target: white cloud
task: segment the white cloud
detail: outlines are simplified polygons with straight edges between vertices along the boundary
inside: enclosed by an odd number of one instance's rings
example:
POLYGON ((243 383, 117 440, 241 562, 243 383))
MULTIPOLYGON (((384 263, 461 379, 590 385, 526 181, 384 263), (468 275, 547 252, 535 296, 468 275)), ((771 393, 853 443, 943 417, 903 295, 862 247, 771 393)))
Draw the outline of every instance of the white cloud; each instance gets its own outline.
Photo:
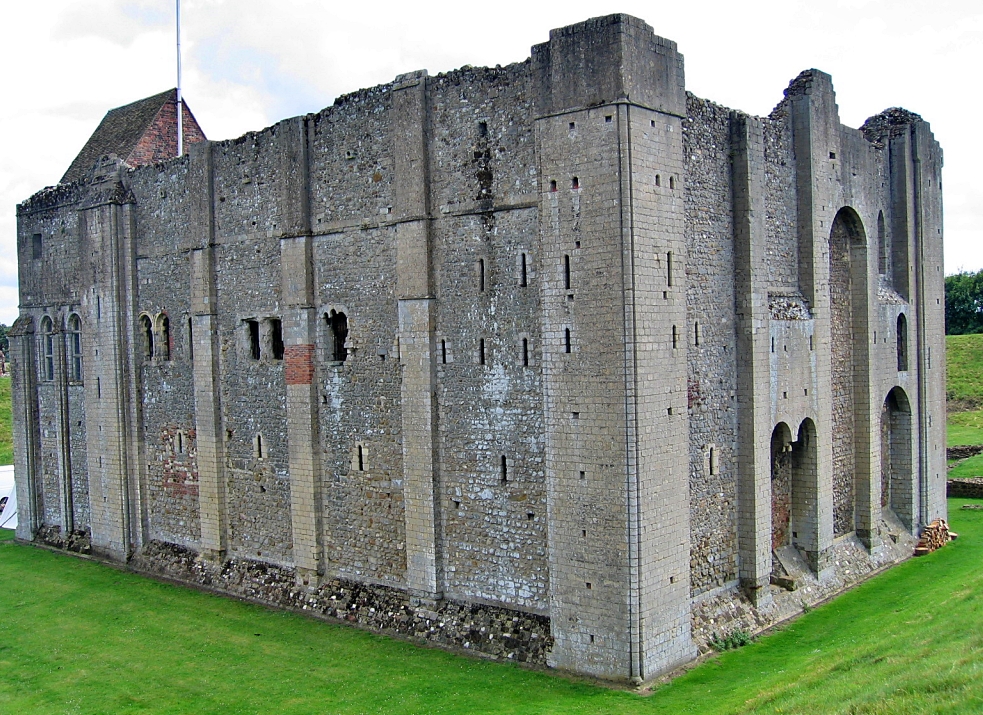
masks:
MULTIPOLYGON (((627 12, 647 20, 658 34, 676 41, 685 56, 688 89, 721 104, 764 115, 782 98, 782 90, 800 70, 815 67, 833 74, 842 121, 853 126, 889 106, 902 105, 926 117, 946 152, 946 270, 983 268, 983 204, 976 166, 983 164, 983 150, 972 140, 982 103, 971 80, 983 48, 983 8, 957 0, 835 0, 820 6, 804 0, 773 0, 654 4, 640 0, 572 0, 562 3, 533 3, 504 0, 495 3, 397 2, 326 3, 316 0, 184 0, 185 96, 210 138, 230 138, 288 116, 319 110, 341 94, 388 81, 403 72, 426 67, 432 74, 466 65, 496 65, 525 60, 531 45, 548 40, 549 29, 612 12, 627 12)), ((60 177, 107 110, 174 86, 173 3, 159 0, 48 0, 44 3, 7 3, 0 12, 10 40, 0 46, 0 61, 7 70, 0 80, 0 90, 17 101, 0 105, 0 131, 8 140, 0 160, 0 287, 14 278, 15 204, 60 177)), ((0 289, 0 322, 16 313, 16 296, 0 289)))

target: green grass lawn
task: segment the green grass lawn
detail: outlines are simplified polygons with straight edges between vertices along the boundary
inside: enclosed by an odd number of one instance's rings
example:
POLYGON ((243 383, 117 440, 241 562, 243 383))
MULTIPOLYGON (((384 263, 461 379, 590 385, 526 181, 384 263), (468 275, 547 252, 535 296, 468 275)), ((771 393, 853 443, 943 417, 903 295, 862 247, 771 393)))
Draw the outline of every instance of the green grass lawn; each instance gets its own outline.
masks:
POLYGON ((951 462, 952 466, 947 470, 947 477, 951 479, 973 477, 983 477, 983 453, 969 458, 951 462))
POLYGON ((967 403, 967 406, 983 407, 983 334, 973 334, 969 335, 946 335, 947 369, 947 400, 967 403))
MULTIPOLYGON (((946 335, 947 355, 947 397, 950 401, 950 406, 977 407, 983 404, 983 335, 946 335)), ((983 444, 983 409, 970 409, 966 411, 949 412, 947 416, 947 446, 983 444)), ((953 462, 947 474, 948 478, 978 477, 983 475, 983 454, 953 462)))
MULTIPOLYGON (((952 413, 947 415, 947 446, 983 444, 983 410, 952 413)), ((983 453, 963 460, 954 461, 947 474, 949 478, 978 477, 983 475, 983 453)))
POLYGON ((983 409, 963 412, 950 413, 947 417, 947 446, 983 444, 983 409))
POLYGON ((962 537, 939 552, 900 565, 750 646, 721 655, 644 698, 494 662, 459 656, 157 582, 69 556, 0 541, 0 574, 5 588, 0 605, 0 713, 332 713, 978 713, 983 711, 983 524, 983 511, 960 511, 957 506, 969 500, 950 500, 951 523, 962 537))

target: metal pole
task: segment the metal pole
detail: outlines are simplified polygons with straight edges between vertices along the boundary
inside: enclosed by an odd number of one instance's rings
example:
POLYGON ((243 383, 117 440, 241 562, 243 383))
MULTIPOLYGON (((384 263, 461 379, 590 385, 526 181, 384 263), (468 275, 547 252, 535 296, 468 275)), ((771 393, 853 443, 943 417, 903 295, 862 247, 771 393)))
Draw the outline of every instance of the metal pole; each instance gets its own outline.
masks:
POLYGON ((177 157, 183 156, 183 103, 181 85, 182 76, 181 57, 181 4, 180 0, 176 0, 176 22, 177 54, 177 76, 176 99, 177 133, 177 157))

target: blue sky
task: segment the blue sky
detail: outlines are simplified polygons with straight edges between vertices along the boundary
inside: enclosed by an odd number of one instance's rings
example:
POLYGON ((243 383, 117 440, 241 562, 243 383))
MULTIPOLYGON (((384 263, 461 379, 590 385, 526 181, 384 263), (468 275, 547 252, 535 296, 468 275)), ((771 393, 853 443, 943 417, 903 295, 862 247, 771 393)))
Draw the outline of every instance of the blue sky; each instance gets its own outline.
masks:
MULTIPOLYGON (((606 13, 626 12, 645 19, 660 35, 676 41, 686 60, 687 87, 695 94, 753 114, 767 114, 780 99, 789 79, 812 66, 832 74, 842 121, 856 128, 869 116, 891 106, 904 106, 928 119, 944 150, 946 272, 983 269, 983 183, 976 177, 983 162, 983 144, 975 139, 983 105, 976 76, 983 62, 983 3, 945 0, 928 3, 904 0, 695 2, 569 1, 558 3, 514 2, 332 3, 297 0, 183 0, 184 94, 209 139, 231 138, 290 116, 320 110, 341 94, 388 81, 405 72, 426 67, 433 74, 465 65, 502 65, 527 58, 530 46, 546 40, 550 29, 606 13)), ((174 0, 47 0, 43 3, 5 3, 0 13, 4 35, 0 50, 2 88, 9 101, 0 104, 0 130, 7 140, 0 156, 0 322, 9 324, 17 317, 15 204, 58 180, 107 110, 175 86, 174 0)))

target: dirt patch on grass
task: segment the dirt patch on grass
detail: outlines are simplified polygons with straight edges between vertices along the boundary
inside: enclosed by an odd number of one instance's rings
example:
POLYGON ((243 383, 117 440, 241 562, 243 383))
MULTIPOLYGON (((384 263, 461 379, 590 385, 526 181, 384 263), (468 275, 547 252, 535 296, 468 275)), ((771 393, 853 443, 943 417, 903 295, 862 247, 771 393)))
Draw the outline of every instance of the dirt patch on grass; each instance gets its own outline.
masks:
POLYGON ((948 398, 946 404, 946 410, 947 414, 952 414, 979 410, 983 404, 979 399, 971 398, 963 398, 959 399, 953 398, 948 398))

